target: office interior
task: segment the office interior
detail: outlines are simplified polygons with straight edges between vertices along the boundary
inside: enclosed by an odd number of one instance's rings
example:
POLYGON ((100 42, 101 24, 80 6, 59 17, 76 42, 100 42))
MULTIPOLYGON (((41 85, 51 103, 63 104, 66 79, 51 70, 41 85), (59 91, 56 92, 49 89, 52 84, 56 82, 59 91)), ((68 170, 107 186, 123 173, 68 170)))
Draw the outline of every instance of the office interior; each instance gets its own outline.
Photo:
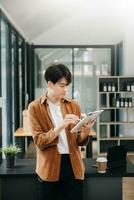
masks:
MULTIPOLYGON (((16 156, 22 165, 24 160, 25 166, 28 161, 32 171, 26 180, 23 179, 21 184, 27 182, 27 184, 32 183, 31 187, 36 188, 34 180, 34 162, 36 158, 36 154, 28 122, 27 113, 28 104, 33 100, 37 98, 45 91, 46 87, 43 74, 47 66, 53 63, 63 63, 67 65, 71 71, 73 75, 72 83, 69 87, 69 96, 79 102, 82 113, 87 113, 101 108, 101 101, 104 107, 108 104, 105 102, 114 96, 116 100, 116 108, 118 99, 122 97, 117 95, 116 91, 105 91, 113 94, 104 94, 103 87, 104 83, 115 83, 115 87, 126 87, 126 82, 132 85, 134 81, 134 67, 133 69, 134 58, 133 54, 134 50, 134 29, 133 20, 134 16, 133 11, 133 2, 117 0, 116 2, 103 0, 99 2, 97 0, 85 1, 78 0, 68 1, 52 1, 32 0, 20 2, 5 0, 0 0, 0 86, 0 148, 10 144, 16 144, 20 146, 23 151, 16 156)), ((104 124, 100 125, 100 121, 95 124, 94 129, 95 134, 91 138, 87 147, 83 146, 81 152, 84 159, 94 159, 102 154, 107 152, 108 148, 113 145, 125 144, 129 150, 127 157, 134 163, 134 132, 133 134, 134 119, 133 115, 134 101, 133 89, 130 88, 128 95, 122 98, 132 98, 132 105, 125 108, 125 102, 122 109, 116 109, 111 113, 112 108, 108 108, 109 112, 103 119, 109 118, 108 124, 113 120, 113 115, 115 116, 114 123, 119 122, 120 116, 125 116, 123 120, 130 118, 130 125, 126 126, 122 123, 109 125, 104 124), (109 137, 113 140, 103 140, 100 134, 102 130, 103 136, 109 137), (110 134, 116 134, 113 139, 110 134), (122 130, 122 135, 119 134, 122 130)), ((100 183, 111 184, 114 182, 118 196, 114 198, 126 200, 130 200, 134 198, 134 194, 132 188, 134 184, 134 172, 133 168, 125 174, 115 177, 120 180, 114 180, 114 175, 107 181, 103 176, 100 183)), ((10 187, 10 182, 15 181, 14 188, 18 183, 18 196, 22 195, 22 199, 26 198, 21 193, 16 175, 10 181, 11 171, 9 177, 6 173, 6 181, 0 178, 0 185, 5 185, 0 187, 0 199, 5 200, 9 198, 4 187, 10 187), (8 186, 5 182, 10 180, 8 186)), ((89 193, 83 199, 94 198, 94 194, 87 192, 93 189, 91 184, 87 181, 85 192, 89 193)), ((87 172, 88 175, 99 190, 95 177, 87 172)), ((25 176, 28 172, 22 166, 20 174, 25 176)), ((36 199, 36 194, 28 193, 27 199, 31 198, 36 199)), ((0 156, 1 164, 5 160, 4 156, 1 152, 0 156)), ((12 195, 13 186, 11 186, 9 194, 12 195)), ((99 193, 94 199, 101 198, 99 193)), ((102 196, 103 199, 108 196, 102 196)), ((110 191, 113 199, 112 191, 110 191)))

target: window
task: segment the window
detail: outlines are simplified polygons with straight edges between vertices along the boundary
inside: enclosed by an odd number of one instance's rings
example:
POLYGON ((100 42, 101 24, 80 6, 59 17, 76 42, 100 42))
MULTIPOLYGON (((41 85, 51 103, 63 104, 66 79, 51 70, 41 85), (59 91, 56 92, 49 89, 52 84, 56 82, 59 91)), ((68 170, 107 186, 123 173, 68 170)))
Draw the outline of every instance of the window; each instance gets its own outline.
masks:
POLYGON ((27 88, 25 88, 26 77, 25 70, 25 42, 23 38, 19 34, 10 23, 2 11, 0 9, 0 68, 1 71, 0 76, 0 130, 2 130, 0 134, 0 142, 4 146, 8 144, 14 143, 14 133, 17 128, 21 126, 22 126, 22 111, 25 107, 25 96, 27 88))
POLYGON ((47 47, 41 46, 43 47, 34 46, 34 72, 35 86, 34 90, 35 98, 39 97, 46 89, 46 85, 43 74, 44 74, 45 70, 50 64, 55 63, 63 63, 68 66, 72 73, 73 77, 72 83, 69 89, 69 96, 73 98, 78 101, 81 107, 82 113, 86 113, 93 110, 97 107, 96 97, 97 91, 96 92, 97 86, 96 84, 98 75, 113 75, 115 70, 114 69, 114 61, 112 60, 114 53, 114 46, 99 46, 73 47, 47 47))

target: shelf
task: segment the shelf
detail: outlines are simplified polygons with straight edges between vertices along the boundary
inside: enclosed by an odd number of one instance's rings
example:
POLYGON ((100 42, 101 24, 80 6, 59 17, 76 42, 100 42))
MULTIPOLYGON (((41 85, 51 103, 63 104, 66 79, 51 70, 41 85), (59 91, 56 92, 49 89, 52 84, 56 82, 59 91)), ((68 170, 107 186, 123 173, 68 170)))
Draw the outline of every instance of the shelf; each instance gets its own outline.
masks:
POLYGON ((97 99, 97 105, 99 110, 103 109, 104 111, 101 116, 97 119, 97 130, 98 150, 98 154, 101 153, 106 153, 109 147, 119 145, 125 145, 130 153, 134 153, 134 132, 133 134, 134 126, 134 113, 133 115, 134 109, 134 77, 118 76, 99 76, 97 82, 97 92, 98 90, 97 99))
POLYGON ((107 110, 116 109, 126 109, 124 110, 130 109, 134 109, 134 105, 133 107, 99 107, 99 109, 107 110))
POLYGON ((120 138, 118 137, 112 137, 108 138, 100 138, 100 141, 104 141, 109 140, 107 141, 114 140, 118 140, 120 138))
MULTIPOLYGON (((99 153, 98 156, 101 156, 104 157, 102 156, 107 157, 107 153, 106 153, 102 152, 104 153, 99 153)), ((134 155, 134 151, 130 152, 127 152, 127 156, 132 155, 134 155)))
POLYGON ((134 121, 130 121, 132 122, 100 122, 100 125, 117 125, 130 124, 134 124, 134 121))
POLYGON ((123 94, 126 93, 124 94, 128 93, 129 94, 134 93, 134 91, 109 91, 111 92, 107 91, 105 92, 99 91, 100 94, 111 94, 109 93, 114 94, 112 93, 116 94, 120 94, 119 93, 123 94))
POLYGON ((134 138, 134 137, 111 137, 109 138, 100 138, 100 141, 102 141, 105 140, 103 141, 108 140, 132 140, 133 142, 134 138))

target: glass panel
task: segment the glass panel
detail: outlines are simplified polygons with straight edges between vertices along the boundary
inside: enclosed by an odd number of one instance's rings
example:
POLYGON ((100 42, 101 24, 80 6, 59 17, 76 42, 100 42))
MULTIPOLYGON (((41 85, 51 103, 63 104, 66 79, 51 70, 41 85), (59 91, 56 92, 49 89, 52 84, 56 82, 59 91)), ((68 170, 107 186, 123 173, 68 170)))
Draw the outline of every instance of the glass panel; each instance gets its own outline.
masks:
POLYGON ((8 56, 7 58, 8 45, 7 43, 8 39, 7 41, 8 28, 3 20, 1 18, 1 68, 2 74, 1 72, 2 76, 1 78, 2 92, 3 103, 2 108, 2 133, 4 133, 2 137, 2 141, 3 145, 6 145, 7 141, 7 131, 8 133, 7 124, 7 81, 6 83, 7 75, 7 62, 8 56))
POLYGON ((69 91, 69 95, 73 97, 76 101, 78 101, 81 107, 82 112, 85 113, 97 109, 97 95, 96 97, 97 91, 97 76, 100 75, 111 75, 111 48, 56 48, 40 48, 42 49, 36 48, 35 51, 35 98, 36 98, 41 95, 46 88, 43 73, 47 66, 53 63, 63 63, 67 65, 73 73, 73 77, 74 77, 72 85, 69 91))
MULTIPOLYGON (((13 32, 12 35, 12 91, 13 89, 12 99, 14 100, 13 105, 15 115, 14 116, 14 132, 18 127, 22 127, 22 116, 23 106, 23 102, 22 100, 25 94, 25 88, 23 88, 22 82, 24 81, 25 83, 25 80, 23 80, 24 74, 23 75, 23 70, 24 70, 25 73, 25 69, 23 69, 23 64, 24 63, 23 56, 23 39, 19 37, 17 41, 17 37, 16 33, 13 32)), ((24 85, 26 84, 24 83, 23 83, 24 85)))
POLYGON ((13 131, 14 129, 14 124, 15 118, 14 120, 15 116, 13 115, 15 114, 14 110, 15 110, 14 100, 15 102, 14 97, 14 90, 15 86, 14 79, 14 72, 15 58, 14 59, 15 50, 14 45, 15 41, 15 37, 12 33, 11 44, 12 42, 11 46, 12 45, 11 55, 12 59, 12 112, 13 110, 12 115, 12 119, 13 131))
MULTIPOLYGON (((2 106, 0 102, 0 149, 2 146, 2 106)), ((2 153, 0 151, 0 165, 2 161, 2 153)), ((0 97, 0 101, 1 103, 1 99, 0 97)))
MULTIPOLYGON (((2 80, 2 76, 1 63, 1 55, 0 58, 0 98, 2 95, 2 81, 1 78, 2 80)), ((0 50, 0 55, 1 53, 1 49, 0 50)), ((0 47, 1 48, 1 45, 0 47)))
POLYGON ((2 111, 1 98, 0 99, 0 148, 2 145, 2 111))
MULTIPOLYGON (((2 81, 1 78, 2 80, 2 76, 1 63, 1 54, 0 57, 0 98, 2 95, 2 81)), ((1 45, 0 47, 0 55, 1 53, 1 45)), ((1 28, 0 30, 1 32, 1 28)), ((0 23, 0 25, 1 25, 1 24, 0 23)), ((0 33, 0 35, 1 35, 1 34, 0 33)))
POLYGON ((109 48, 74 48, 74 99, 75 99, 80 103, 82 112, 87 113, 96 109, 97 107, 97 95, 96 97, 97 91, 97 84, 96 86, 97 80, 97 76, 100 75, 110 75, 111 73, 111 49, 109 48))
MULTIPOLYGON (((46 86, 44 76, 45 69, 50 65, 54 63, 63 63, 68 66, 71 72, 72 72, 72 49, 68 48, 64 49, 64 48, 44 48, 39 49, 35 49, 35 98, 39 97, 46 89, 46 86)), ((69 89, 69 96, 72 97, 72 89, 70 84, 69 89)))
MULTIPOLYGON (((1 62, 1 54, 0 56, 0 149, 2 146, 2 77, 1 62)), ((1 15, 0 17, 0 37, 1 35, 1 15)), ((2 153, 0 153, 0 164, 2 161, 2 153)), ((1 53, 1 45, 0 46, 0 55, 1 53)), ((1 40, 0 43, 1 44, 1 40)))
POLYGON ((19 89, 18 87, 19 91, 18 90, 19 94, 19 111, 20 117, 19 115, 20 123, 20 127, 22 127, 22 110, 23 112, 22 103, 22 97, 23 93, 22 88, 22 79, 23 81, 22 76, 22 60, 23 46, 22 48, 23 44, 23 41, 20 37, 19 40, 19 89))

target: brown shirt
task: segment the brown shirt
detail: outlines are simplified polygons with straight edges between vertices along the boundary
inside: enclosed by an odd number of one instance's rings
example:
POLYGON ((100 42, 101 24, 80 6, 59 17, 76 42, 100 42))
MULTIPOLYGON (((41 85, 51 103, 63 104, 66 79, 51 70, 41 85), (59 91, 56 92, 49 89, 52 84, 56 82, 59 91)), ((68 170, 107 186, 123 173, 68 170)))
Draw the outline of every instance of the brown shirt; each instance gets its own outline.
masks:
MULTIPOLYGON (((58 151, 57 145, 58 141, 58 137, 54 138, 54 127, 52 118, 48 107, 46 94, 44 95, 38 99, 30 103, 28 108, 29 112, 29 116, 31 124, 33 136, 33 139, 37 148, 37 153, 36 172, 39 176, 41 178, 44 180, 49 181, 58 181, 59 179, 60 168, 61 156, 59 152, 58 151)), ((71 124, 69 127, 65 129, 66 132, 69 149, 70 158, 72 166, 73 171, 76 179, 84 179, 84 167, 79 148, 80 145, 85 145, 88 141, 88 137, 84 138, 83 139, 82 133, 72 133, 69 131, 73 128, 71 124)), ((73 100, 68 98, 64 98, 61 103, 61 111, 63 115, 63 119, 66 114, 74 114, 78 116, 79 117, 81 116, 80 109, 79 105, 73 100)))

